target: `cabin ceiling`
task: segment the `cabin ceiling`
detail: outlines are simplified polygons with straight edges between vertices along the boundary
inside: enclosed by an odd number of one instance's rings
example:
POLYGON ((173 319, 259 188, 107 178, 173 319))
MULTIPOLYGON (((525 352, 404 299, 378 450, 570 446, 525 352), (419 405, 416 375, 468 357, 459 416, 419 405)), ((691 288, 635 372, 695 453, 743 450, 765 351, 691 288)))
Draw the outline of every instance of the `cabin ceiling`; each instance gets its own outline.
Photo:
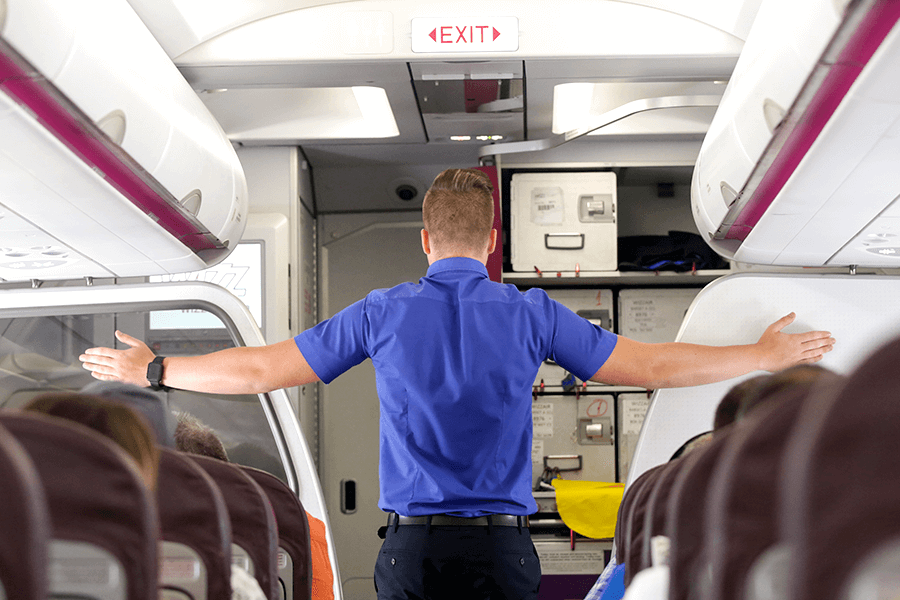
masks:
MULTIPOLYGON (((206 0, 128 0, 236 145, 301 145, 316 174, 317 197, 328 181, 353 167, 361 177, 373 170, 381 173, 379 187, 409 178, 425 186, 442 167, 478 165, 479 148, 488 144, 548 138, 634 100, 667 96, 697 95, 721 97, 761 0, 679 2, 675 0, 595 1, 459 0, 455 1, 361 0, 342 2, 312 0, 222 0, 212 12, 206 0), (411 51, 412 19, 469 14, 511 15, 518 19, 517 51, 441 54, 411 51)), ((504 156, 505 163, 561 164, 615 162, 620 155, 640 164, 651 143, 687 145, 674 154, 696 154, 716 107, 683 107, 635 114, 555 151, 504 156), (629 147, 620 154, 610 153, 610 143, 629 147)))

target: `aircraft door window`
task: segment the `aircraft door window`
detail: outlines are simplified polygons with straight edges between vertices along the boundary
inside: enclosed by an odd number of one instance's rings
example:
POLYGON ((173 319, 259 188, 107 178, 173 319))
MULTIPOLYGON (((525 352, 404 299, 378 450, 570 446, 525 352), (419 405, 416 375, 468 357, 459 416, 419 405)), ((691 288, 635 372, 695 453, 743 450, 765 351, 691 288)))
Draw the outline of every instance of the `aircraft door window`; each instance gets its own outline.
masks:
MULTIPOLYGON (((197 307, 179 308, 165 305, 166 311, 152 310, 112 313, 90 313, 20 317, 0 319, 0 408, 17 408, 43 393, 58 391, 78 391, 95 380, 81 366, 77 357, 88 348, 97 346, 122 347, 114 338, 116 328, 144 340, 158 354, 168 356, 201 354, 237 345, 231 330, 216 314, 197 307)), ((275 438, 259 396, 253 395, 218 396, 170 389, 163 393, 176 423, 178 414, 188 413, 213 430, 222 441, 230 461, 261 469, 287 481, 275 438)))

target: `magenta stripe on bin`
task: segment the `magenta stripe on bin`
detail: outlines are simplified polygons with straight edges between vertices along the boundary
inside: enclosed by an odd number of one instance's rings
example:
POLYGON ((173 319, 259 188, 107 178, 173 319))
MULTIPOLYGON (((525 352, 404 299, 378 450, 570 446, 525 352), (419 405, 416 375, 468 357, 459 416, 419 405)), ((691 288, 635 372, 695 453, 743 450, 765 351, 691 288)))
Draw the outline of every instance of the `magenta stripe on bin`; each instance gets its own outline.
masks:
POLYGON ((900 2, 893 0, 880 0, 870 9, 839 54, 837 62, 831 66, 827 75, 780 151, 749 200, 725 235, 726 239, 744 240, 774 201, 822 131, 866 65, 900 18, 900 2))
POLYGON ((100 172, 113 187, 182 243, 195 252, 224 247, 217 239, 178 205, 176 199, 166 192, 163 186, 121 149, 114 145, 100 130, 45 79, 27 66, 7 44, 0 40, 0 88, 21 105, 31 111, 43 126, 90 167, 100 172))

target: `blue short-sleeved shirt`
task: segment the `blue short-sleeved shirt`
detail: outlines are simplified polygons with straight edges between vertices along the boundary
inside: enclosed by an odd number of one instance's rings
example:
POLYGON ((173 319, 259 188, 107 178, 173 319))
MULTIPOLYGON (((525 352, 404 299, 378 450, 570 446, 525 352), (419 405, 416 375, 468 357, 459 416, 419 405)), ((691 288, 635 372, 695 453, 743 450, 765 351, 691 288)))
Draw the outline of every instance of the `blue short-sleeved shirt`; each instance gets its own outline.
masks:
POLYGON ((584 381, 590 378, 610 356, 618 337, 579 317, 537 288, 523 293, 513 286, 490 281, 484 264, 470 258, 448 258, 434 262, 418 284, 408 283, 376 291, 294 338, 313 371, 326 383, 366 358, 373 360, 380 403, 380 508, 409 516, 443 513, 466 516, 502 513, 525 515, 537 511, 531 490, 532 386, 540 363, 549 357, 584 381))

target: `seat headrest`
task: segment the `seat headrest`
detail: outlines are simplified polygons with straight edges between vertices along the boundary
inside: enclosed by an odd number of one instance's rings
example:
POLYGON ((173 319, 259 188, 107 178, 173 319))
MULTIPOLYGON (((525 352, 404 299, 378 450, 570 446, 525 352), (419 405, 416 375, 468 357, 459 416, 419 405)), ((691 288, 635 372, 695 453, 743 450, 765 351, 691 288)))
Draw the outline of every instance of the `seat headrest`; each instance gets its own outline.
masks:
POLYGON ((0 426, 0 518, 0 530, 3 534, 0 538, 0 587, 15 591, 16 597, 25 600, 42 600, 47 595, 47 558, 51 527, 46 498, 35 467, 25 450, 12 435, 0 426))
POLYGON ((157 540, 159 528, 155 504, 132 458, 113 442, 87 427, 58 418, 32 413, 0 413, 0 424, 12 433, 29 454, 39 475, 47 497, 54 539, 88 543, 104 550, 120 562, 126 573, 128 597, 136 600, 155 598, 157 583, 157 540))
POLYGON ((871 550, 900 534, 900 463, 897 459, 900 454, 900 378, 896 372, 900 360, 900 342, 899 338, 877 350, 846 379, 843 385, 834 387, 817 402, 804 405, 785 455, 781 503, 781 536, 794 550, 792 597, 801 600, 834 598, 854 565, 854 558, 868 555, 871 550))

